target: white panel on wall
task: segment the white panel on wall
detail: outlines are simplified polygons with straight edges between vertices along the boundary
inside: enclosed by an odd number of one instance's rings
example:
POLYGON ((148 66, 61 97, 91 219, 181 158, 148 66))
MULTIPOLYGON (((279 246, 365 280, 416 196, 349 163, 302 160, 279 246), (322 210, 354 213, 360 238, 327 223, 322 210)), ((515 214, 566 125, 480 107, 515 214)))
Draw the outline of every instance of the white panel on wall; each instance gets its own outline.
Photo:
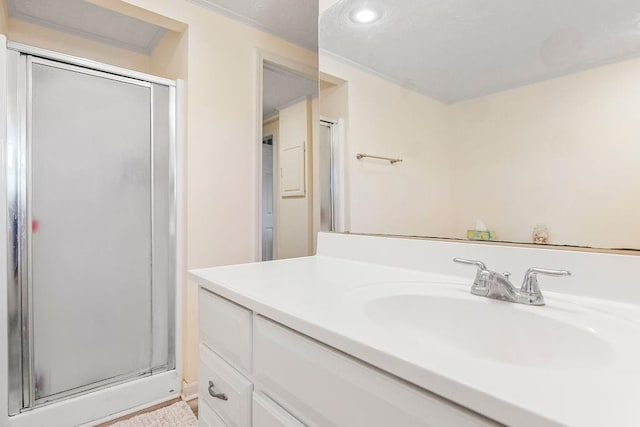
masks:
POLYGON ((281 177, 280 182, 281 184, 280 189, 281 197, 299 197, 305 195, 305 140, 299 144, 283 148, 280 155, 280 167, 281 177))

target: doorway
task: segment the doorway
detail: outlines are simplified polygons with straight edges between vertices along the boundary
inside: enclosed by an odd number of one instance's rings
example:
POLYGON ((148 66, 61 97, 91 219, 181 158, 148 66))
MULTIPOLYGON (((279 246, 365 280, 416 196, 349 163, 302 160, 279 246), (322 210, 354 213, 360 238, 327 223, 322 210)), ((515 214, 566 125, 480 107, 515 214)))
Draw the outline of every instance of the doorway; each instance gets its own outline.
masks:
POLYGON ((259 53, 259 116, 261 120, 259 124, 257 175, 259 183, 258 250, 257 259, 263 261, 312 255, 313 250, 313 232, 312 153, 314 128, 313 105, 318 93, 317 71, 296 63, 263 53, 259 53))

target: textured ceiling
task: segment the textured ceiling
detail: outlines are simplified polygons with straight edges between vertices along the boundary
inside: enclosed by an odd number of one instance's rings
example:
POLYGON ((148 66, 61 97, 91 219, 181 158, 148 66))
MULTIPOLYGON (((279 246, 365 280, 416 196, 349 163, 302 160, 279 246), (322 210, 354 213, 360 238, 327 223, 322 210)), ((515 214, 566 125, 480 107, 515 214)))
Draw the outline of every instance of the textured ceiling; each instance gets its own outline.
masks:
POLYGON ((210 8, 226 15, 283 38, 298 45, 314 50, 318 48, 318 0, 190 0, 196 3, 210 8))
POLYGON ((528 84, 630 58, 640 56, 640 0, 342 0, 321 14, 319 30, 320 49, 347 60, 396 82, 444 102, 456 102, 528 84), (348 14, 365 3, 382 11, 383 17, 373 24, 359 25, 349 21, 348 14))
POLYGON ((8 11, 11 17, 28 21, 40 25, 88 38, 134 51, 147 54, 152 51, 165 33, 165 29, 148 23, 95 5, 81 0, 7 0, 8 11))
POLYGON ((308 79, 276 67, 265 65, 263 76, 263 117, 267 118, 275 114, 281 109, 307 97, 314 96, 318 93, 318 81, 308 79))

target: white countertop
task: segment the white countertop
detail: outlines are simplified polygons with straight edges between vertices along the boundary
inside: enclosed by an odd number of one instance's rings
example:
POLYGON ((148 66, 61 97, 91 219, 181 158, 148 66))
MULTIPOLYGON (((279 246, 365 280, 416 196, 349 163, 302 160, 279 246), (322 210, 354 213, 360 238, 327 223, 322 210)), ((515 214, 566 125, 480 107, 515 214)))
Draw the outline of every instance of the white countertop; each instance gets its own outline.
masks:
MULTIPOLYGON (((602 369, 598 370, 533 368, 493 362, 469 357, 464 353, 445 349, 429 352, 422 351, 407 342, 384 333, 374 323, 361 321, 349 308, 350 294, 359 289, 386 283, 420 282, 420 286, 449 286, 461 295, 469 291, 471 279, 397 268, 318 255, 313 257, 195 270, 190 275, 204 288, 262 315, 373 365, 394 375, 504 424, 528 426, 566 425, 585 426, 640 426, 640 369, 602 369)), ((595 309, 619 313, 635 324, 640 318, 639 306, 572 296, 570 298, 595 309)), ((567 297, 545 292, 547 306, 539 309, 558 310, 567 306, 567 297)))

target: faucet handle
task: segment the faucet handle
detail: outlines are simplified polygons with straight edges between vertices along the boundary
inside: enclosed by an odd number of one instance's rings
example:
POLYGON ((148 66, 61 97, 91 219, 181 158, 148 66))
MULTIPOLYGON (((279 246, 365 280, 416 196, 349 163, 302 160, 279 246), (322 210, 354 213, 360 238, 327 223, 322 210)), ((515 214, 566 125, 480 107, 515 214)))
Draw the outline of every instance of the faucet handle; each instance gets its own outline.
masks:
POLYGON ((526 273, 526 276, 540 274, 552 276, 570 276, 571 274, 569 271, 565 270, 543 269, 544 268, 531 267, 533 268, 528 269, 526 273))
POLYGON ((480 270, 487 270, 487 268, 485 264, 481 261, 470 260, 456 257, 452 260, 457 263, 475 266, 480 270))
POLYGON ((457 263, 469 265, 477 267, 477 271, 474 280, 472 288, 472 292, 479 295, 483 295, 487 293, 487 288, 486 281, 491 273, 486 266, 482 261, 478 261, 459 258, 456 257, 452 260, 457 263))
POLYGON ((521 291, 529 294, 530 295, 542 295, 538 285, 537 275, 540 274, 551 276, 569 276, 572 274, 566 270, 559 270, 547 269, 532 267, 526 271, 521 291))

